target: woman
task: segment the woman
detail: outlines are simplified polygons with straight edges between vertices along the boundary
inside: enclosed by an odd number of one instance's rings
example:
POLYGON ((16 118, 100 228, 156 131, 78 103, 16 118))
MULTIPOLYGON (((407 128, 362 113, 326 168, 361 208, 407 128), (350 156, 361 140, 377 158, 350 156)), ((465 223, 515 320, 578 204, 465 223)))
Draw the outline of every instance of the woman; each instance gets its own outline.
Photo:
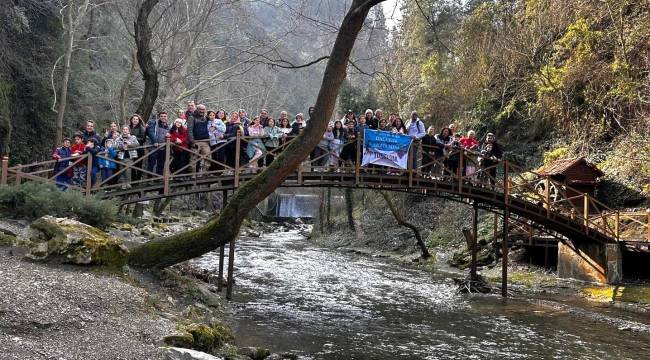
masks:
POLYGON ((356 158, 357 144, 358 133, 355 124, 351 119, 346 122, 345 143, 341 152, 341 160, 350 163, 353 167, 356 162, 356 158))
MULTIPOLYGON (((131 135, 135 136, 135 137, 140 145, 146 144, 146 130, 145 125, 141 117, 137 114, 134 114, 130 117, 128 125, 129 129, 131 135)), ((144 163, 142 162, 131 169, 131 177, 132 181, 137 181, 141 179, 143 173, 136 169, 144 167, 144 163)), ((142 158, 145 153, 145 149, 141 147, 135 150, 137 151, 137 158, 142 158)))
MULTIPOLYGON (((313 157, 309 159, 313 167, 322 167, 327 166, 329 156, 327 155, 330 148, 330 144, 334 138, 333 135, 333 126, 329 123, 327 129, 316 148, 312 152, 313 157)), ((320 170, 324 171, 326 170, 321 168, 320 170)), ((317 168, 316 171, 320 171, 317 168)))
POLYGON ((279 130, 281 131, 282 135, 281 139, 280 140, 280 145, 282 145, 286 143, 292 131, 292 127, 291 126, 288 118, 286 119, 281 119, 279 125, 279 130))
MULTIPOLYGON (((264 128, 264 132, 267 138, 264 144, 268 152, 265 158, 265 165, 268 166, 273 162, 274 158, 273 151, 277 149, 280 145, 280 140, 285 136, 279 127, 275 126, 275 120, 271 118, 268 122, 268 126, 264 128)), ((288 124, 288 119, 284 118, 281 120, 286 120, 288 124)))
POLYGON ((295 120, 291 126, 292 128, 291 135, 292 135, 296 136, 300 134, 306 125, 304 121, 304 116, 301 112, 295 116, 295 120))
MULTIPOLYGON (((447 161, 443 159, 448 155, 451 150, 453 139, 451 135, 451 130, 445 126, 440 133, 436 135, 436 141, 438 145, 435 151, 435 155, 436 159, 444 161, 445 165, 447 165, 447 161)), ((441 167, 437 172, 439 176, 440 175, 446 175, 441 167)))
POLYGON ((379 126, 378 130, 383 131, 390 131, 390 127, 388 127, 387 122, 385 119, 380 119, 379 122, 379 126))
POLYGON ((226 130, 226 126, 223 120, 225 116, 225 111, 221 109, 216 112, 211 110, 207 112, 208 120, 208 129, 210 142, 211 156, 213 161, 210 165, 210 171, 216 171, 223 170, 223 165, 219 164, 224 162, 223 154, 225 150, 223 144, 225 142, 224 137, 226 130))
POLYGON ((435 134, 435 130, 433 126, 430 126, 427 130, 426 135, 422 139, 422 149, 423 153, 422 168, 423 176, 433 178, 432 173, 435 163, 436 155, 438 147, 435 134))
POLYGON ((367 109, 364 114, 365 122, 365 123, 370 129, 375 130, 378 128, 378 121, 375 120, 378 120, 374 117, 374 113, 372 109, 367 109))
POLYGON ((403 122, 400 117, 396 116, 395 117, 391 126, 391 130, 393 133, 405 135, 407 134, 407 130, 403 122))
POLYGON ((252 139, 249 139, 246 151, 247 155, 250 160, 249 167, 254 168, 263 167, 263 160, 264 162, 263 154, 266 149, 262 140, 265 136, 264 127, 262 126, 260 117, 256 116, 253 120, 251 125, 248 128, 249 135, 252 139))
POLYGON ((352 121, 356 126, 357 121, 356 116, 353 110, 349 109, 343 119, 341 121, 342 123, 347 125, 348 121, 352 121))
POLYGON ((185 173, 189 171, 189 167, 185 168, 189 163, 189 153, 185 151, 188 147, 187 140, 187 129, 183 124, 183 119, 177 118, 169 132, 171 143, 177 145, 172 147, 173 151, 172 161, 170 166, 172 173, 174 173, 182 169, 181 173, 185 173))
MULTIPOLYGON (((231 111, 229 121, 226 127, 226 132, 224 135, 224 139, 230 139, 236 137, 238 133, 241 136, 249 136, 248 127, 241 123, 238 111, 231 111)), ((237 153, 237 146, 236 141, 230 141, 226 146, 226 164, 230 167, 235 168, 237 153)), ((246 152, 247 144, 244 140, 240 141, 239 156, 239 165, 245 164, 249 161, 246 152)))
POLYGON ((334 127, 332 131, 333 138, 329 145, 330 155, 329 165, 337 169, 339 165, 340 154, 342 150, 343 145, 346 139, 346 130, 343 126, 341 121, 337 120, 334 124, 334 127))

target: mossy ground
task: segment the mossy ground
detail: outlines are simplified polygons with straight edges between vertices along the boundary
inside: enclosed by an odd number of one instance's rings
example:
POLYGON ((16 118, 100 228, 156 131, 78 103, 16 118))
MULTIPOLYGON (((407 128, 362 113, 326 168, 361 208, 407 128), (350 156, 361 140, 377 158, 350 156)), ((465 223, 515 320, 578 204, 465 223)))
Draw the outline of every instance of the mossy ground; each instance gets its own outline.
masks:
POLYGON ((580 292, 589 299, 601 302, 625 302, 643 304, 650 304, 650 285, 632 285, 628 286, 587 286, 580 288, 580 292))

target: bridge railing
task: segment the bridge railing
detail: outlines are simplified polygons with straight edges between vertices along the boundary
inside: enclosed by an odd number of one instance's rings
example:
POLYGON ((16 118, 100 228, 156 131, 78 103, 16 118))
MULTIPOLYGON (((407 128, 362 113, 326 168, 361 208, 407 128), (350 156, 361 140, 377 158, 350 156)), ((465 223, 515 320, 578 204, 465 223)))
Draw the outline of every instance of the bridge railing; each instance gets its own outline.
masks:
MULTIPOLYGON (((472 192, 479 188, 489 188, 495 196, 502 196, 505 202, 517 198, 545 208, 548 220, 557 220, 561 217, 571 219, 574 226, 582 228, 586 234, 596 231, 616 240, 637 241, 650 241, 650 212, 622 212, 611 209, 593 197, 533 171, 522 168, 508 161, 494 161, 486 165, 475 151, 460 149, 441 153, 435 146, 414 144, 409 151, 408 169, 395 169, 382 166, 361 166, 362 154, 362 139, 353 139, 315 148, 296 171, 299 184, 305 174, 331 172, 354 175, 354 184, 359 185, 370 176, 375 178, 402 179, 397 186, 416 188, 428 184, 445 183, 460 194, 472 192)), ((267 148, 263 143, 265 139, 239 135, 221 140, 206 153, 174 143, 169 140, 162 144, 146 145, 130 148, 140 155, 137 159, 116 159, 101 153, 93 157, 87 154, 56 160, 50 160, 24 165, 8 166, 8 158, 2 158, 0 185, 34 181, 49 183, 88 194, 117 192, 126 187, 159 189, 164 196, 173 195, 172 187, 182 183, 215 177, 229 181, 236 187, 240 185, 242 177, 262 170, 265 162, 271 161, 289 146, 296 137, 283 137, 277 148, 267 148), (90 170, 99 158, 119 166, 109 177, 99 179, 99 175, 88 171, 83 186, 59 182, 58 177, 82 165, 90 170), (147 162, 163 161, 162 171, 156 171, 147 162)))

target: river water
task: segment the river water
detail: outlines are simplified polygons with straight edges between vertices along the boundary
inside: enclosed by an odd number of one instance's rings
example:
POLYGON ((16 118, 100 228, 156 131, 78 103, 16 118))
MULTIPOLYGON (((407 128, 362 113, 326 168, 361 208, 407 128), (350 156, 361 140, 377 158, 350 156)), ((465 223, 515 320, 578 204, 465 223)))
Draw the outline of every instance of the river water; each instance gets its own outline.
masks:
MULTIPOLYGON (((470 296, 457 294, 448 275, 431 273, 397 264, 388 260, 357 255, 315 246, 296 231, 267 234, 259 238, 241 238, 236 249, 235 284, 231 318, 238 346, 266 346, 274 352, 293 352, 305 359, 650 359, 650 334, 620 330, 616 327, 546 307, 536 306, 525 300, 504 300, 496 296, 470 296)), ((216 268, 217 256, 209 254, 197 261, 200 266, 212 269, 216 268)))

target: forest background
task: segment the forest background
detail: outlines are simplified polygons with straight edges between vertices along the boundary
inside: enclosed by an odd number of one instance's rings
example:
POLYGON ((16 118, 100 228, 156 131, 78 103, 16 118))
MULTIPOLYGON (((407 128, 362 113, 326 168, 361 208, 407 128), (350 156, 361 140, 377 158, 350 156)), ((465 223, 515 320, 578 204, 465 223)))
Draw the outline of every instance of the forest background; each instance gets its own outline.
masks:
MULTIPOLYGON (((373 9, 355 46, 347 80, 340 94, 337 118, 349 107, 359 113, 368 108, 398 112, 404 119, 415 109, 436 129, 453 122, 461 130, 474 129, 481 135, 494 131, 512 160, 530 168, 563 157, 586 156, 608 175, 598 196, 613 206, 639 207, 650 190, 650 2, 626 0, 398 0, 373 9)), ((349 2, 345 0, 270 0, 260 1, 214 0, 161 0, 148 19, 153 32, 150 46, 161 86, 153 111, 182 109, 188 99, 206 103, 209 107, 255 111, 265 106, 274 115, 285 109, 292 115, 306 111, 317 95, 327 55, 349 2)), ((48 159, 54 146, 57 118, 61 118, 66 136, 80 129, 86 119, 94 119, 102 130, 112 121, 124 121, 138 106, 145 85, 135 55, 134 24, 141 1, 111 0, 9 0, 0 10, 0 150, 15 164, 48 159), (70 66, 66 68, 66 53, 70 53, 70 66)))

